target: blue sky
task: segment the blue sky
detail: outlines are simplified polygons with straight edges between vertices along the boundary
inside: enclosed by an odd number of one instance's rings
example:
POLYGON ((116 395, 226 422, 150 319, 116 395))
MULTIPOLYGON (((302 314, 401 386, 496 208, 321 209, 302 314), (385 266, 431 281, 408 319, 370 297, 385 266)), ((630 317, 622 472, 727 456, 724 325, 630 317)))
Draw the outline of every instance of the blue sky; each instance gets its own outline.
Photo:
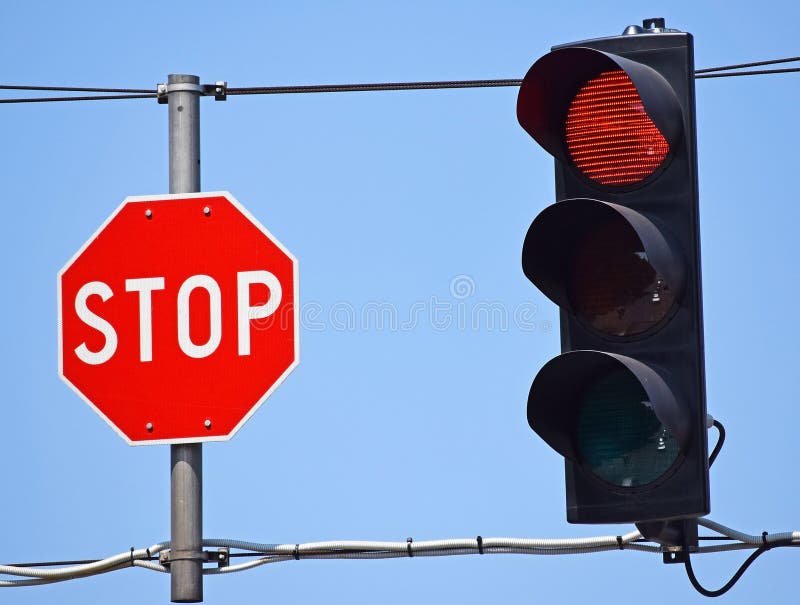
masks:
MULTIPOLYGON (((571 526, 565 522, 563 460, 529 430, 524 413, 529 386, 538 369, 559 352, 556 308, 522 275, 519 260, 523 237, 536 214, 555 200, 551 159, 516 123, 515 88, 232 98, 223 103, 202 99, 202 189, 231 191, 299 260, 302 309, 316 311, 301 327, 300 365, 230 442, 205 445, 205 536, 292 543, 332 539, 394 540, 486 536, 563 537, 618 534, 629 527, 571 526), (482 309, 501 309, 508 321, 489 322, 482 309), (371 309, 382 309, 398 322, 378 322, 371 309)), ((796 55, 797 4, 708 2, 525 3, 520 2, 64 3, 4 3, 0 47, 4 84, 155 88, 170 73, 189 73, 239 86, 520 77, 552 45, 617 33, 654 15, 694 35, 697 68, 796 55)), ((6 394, 0 431, 3 476, 1 562, 95 558, 150 544, 169 537, 169 447, 130 447, 57 377, 56 273, 126 196, 167 192, 167 112, 152 99, 107 102, 2 106, 4 199, 0 241, 4 286, 0 304, 3 339, 0 385, 6 394)), ((697 81, 697 109, 708 408, 728 429, 728 440, 711 473, 712 519, 752 533, 798 529, 798 493, 792 472, 797 454, 796 356, 797 312, 796 228, 800 215, 795 199, 798 74, 697 81)), ((658 556, 633 551, 562 557, 491 556, 379 561, 305 561, 284 563, 205 581, 206 603, 288 603, 581 602, 589 598, 624 603, 700 602, 680 566, 663 566, 658 556)), ((51 586, 6 590, 1 598, 8 603, 169 602, 169 577, 137 568, 51 586)), ((797 553, 786 549, 764 554, 726 598, 729 603, 791 602, 797 553)), ((723 584, 745 556, 740 553, 697 557, 696 572, 710 588, 723 584)))

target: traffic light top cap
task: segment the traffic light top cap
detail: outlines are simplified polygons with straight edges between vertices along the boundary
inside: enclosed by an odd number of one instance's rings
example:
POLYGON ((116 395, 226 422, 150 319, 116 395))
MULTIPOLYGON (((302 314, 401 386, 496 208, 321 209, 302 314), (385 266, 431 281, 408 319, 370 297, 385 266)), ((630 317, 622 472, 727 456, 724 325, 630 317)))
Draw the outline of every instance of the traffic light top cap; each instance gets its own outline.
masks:
POLYGON ((629 77, 640 97, 645 111, 671 148, 682 133, 682 112, 676 94, 666 79, 653 68, 621 56, 584 47, 569 47, 555 50, 540 58, 528 71, 521 84, 517 105, 517 115, 519 123, 544 149, 562 162, 569 162, 565 141, 565 123, 570 104, 582 86, 603 72, 621 70, 629 77))

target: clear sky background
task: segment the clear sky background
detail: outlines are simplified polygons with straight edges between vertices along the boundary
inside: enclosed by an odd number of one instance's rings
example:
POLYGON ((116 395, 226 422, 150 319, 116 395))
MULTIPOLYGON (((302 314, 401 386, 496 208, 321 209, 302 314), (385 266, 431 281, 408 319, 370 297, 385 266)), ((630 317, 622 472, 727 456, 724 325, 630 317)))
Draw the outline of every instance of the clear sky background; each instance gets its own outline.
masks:
MULTIPOLYGON (((522 274, 519 258, 524 235, 535 215, 555 200, 551 158, 517 125, 515 88, 498 89, 233 97, 224 103, 202 99, 202 189, 230 191, 299 258, 301 305, 322 311, 301 330, 301 364, 230 442, 205 445, 205 536, 291 543, 332 539, 396 540, 486 536, 567 537, 624 533, 630 526, 575 526, 565 523, 563 461, 529 429, 525 414, 528 387, 539 368, 559 352, 556 309, 522 274), (363 311, 376 306, 392 309, 400 325, 381 325, 363 311), (491 325, 477 311, 483 304, 505 309, 508 323, 491 325), (450 322, 433 321, 437 303, 450 310, 450 322)), ((2 84, 154 88, 170 73, 189 73, 239 86, 521 77, 551 45, 621 33, 624 27, 655 15, 695 36, 697 68, 797 55, 798 4, 792 2, 459 2, 82 2, 6 2, 0 7, 2 84)), ((153 99, 82 103, 7 105, 1 107, 3 198, 0 232, 2 352, 0 562, 98 558, 169 538, 169 447, 130 447, 57 377, 56 273, 126 196, 167 192, 167 110, 153 99)), ((697 81, 697 99, 708 408, 728 429, 728 440, 711 473, 712 519, 752 533, 800 529, 796 467, 800 418, 797 402, 798 281, 797 260, 797 108, 800 74, 697 81)), ((206 603, 639 603, 700 602, 680 566, 664 566, 659 556, 634 551, 560 557, 506 555, 372 561, 294 561, 204 581, 206 603)), ((92 578, 0 592, 2 603, 168 603, 169 576, 138 568, 92 578)), ((785 548, 764 554, 726 598, 728 603, 795 602, 798 552, 785 548)), ((742 552, 695 557, 696 573, 709 588, 721 586, 745 557, 742 552)))

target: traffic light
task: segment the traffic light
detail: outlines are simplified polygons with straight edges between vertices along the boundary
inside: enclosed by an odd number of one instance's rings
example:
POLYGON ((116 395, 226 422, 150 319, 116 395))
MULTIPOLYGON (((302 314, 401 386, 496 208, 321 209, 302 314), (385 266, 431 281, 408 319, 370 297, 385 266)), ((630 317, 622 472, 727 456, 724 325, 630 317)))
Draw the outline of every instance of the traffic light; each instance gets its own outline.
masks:
POLYGON ((531 67, 521 84, 516 112, 521 126, 555 158, 556 203, 546 208, 534 219, 525 238, 522 255, 523 273, 560 308, 562 354, 548 362, 534 378, 528 401, 528 421, 532 429, 565 458, 567 518, 572 523, 640 522, 693 518, 710 512, 709 494, 697 184, 693 50, 691 34, 665 28, 661 18, 627 28, 623 35, 557 46, 531 67))

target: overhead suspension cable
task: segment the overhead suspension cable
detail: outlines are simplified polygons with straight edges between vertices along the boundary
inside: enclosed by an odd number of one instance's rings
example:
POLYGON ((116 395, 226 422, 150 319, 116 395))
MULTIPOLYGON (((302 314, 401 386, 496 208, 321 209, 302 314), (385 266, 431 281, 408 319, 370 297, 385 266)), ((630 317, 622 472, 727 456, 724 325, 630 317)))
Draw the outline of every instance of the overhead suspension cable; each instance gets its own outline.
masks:
POLYGON ((48 86, 14 85, 0 85, 0 90, 24 90, 45 91, 68 92, 93 92, 116 93, 153 93, 152 89, 124 88, 107 88, 85 87, 48 86))
POLYGON ((695 79, 702 79, 728 77, 760 75, 800 72, 800 68, 780 68, 782 69, 759 70, 739 71, 735 71, 719 73, 703 73, 699 74, 696 71, 695 79))
POLYGON ((23 98, 0 99, 0 103, 25 103, 48 102, 92 101, 101 100, 135 99, 150 98, 157 98, 157 93, 150 93, 148 94, 134 94, 112 95, 73 96, 61 97, 45 97, 23 98))
MULTIPOLYGON (((479 88, 512 87, 521 85, 522 79, 483 79, 471 80, 399 82, 317 85, 243 87, 227 88, 225 92, 229 95, 301 94, 308 93, 361 92, 479 88)), ((53 92, 77 92, 114 93, 101 95, 16 98, 0 99, 0 104, 8 103, 62 102, 155 98, 159 95, 151 89, 141 88, 120 88, 18 85, 0 85, 0 90, 19 90, 53 92)), ((745 76, 800 72, 800 67, 757 70, 751 70, 747 68, 800 61, 800 57, 784 58, 699 69, 695 71, 695 79, 745 76)))
POLYGON ((520 86, 522 79, 496 79, 494 80, 471 80, 406 82, 351 84, 288 86, 256 87, 228 88, 226 92, 230 95, 263 94, 285 94, 308 93, 344 92, 394 91, 399 90, 420 90, 470 88, 503 87, 520 86))
POLYGON ((728 65, 695 70, 695 75, 713 72, 748 68, 753 67, 800 61, 800 57, 788 57, 790 58, 777 59, 754 62, 728 65))

